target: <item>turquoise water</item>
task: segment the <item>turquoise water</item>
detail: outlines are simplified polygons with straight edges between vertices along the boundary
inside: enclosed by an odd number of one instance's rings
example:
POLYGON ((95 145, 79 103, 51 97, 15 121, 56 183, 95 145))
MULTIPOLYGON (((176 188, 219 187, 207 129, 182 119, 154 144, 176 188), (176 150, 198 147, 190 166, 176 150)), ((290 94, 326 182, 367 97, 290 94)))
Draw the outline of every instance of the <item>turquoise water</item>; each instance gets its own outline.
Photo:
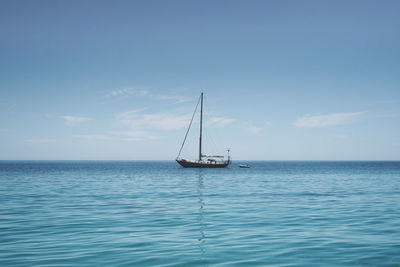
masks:
POLYGON ((252 169, 240 169, 237 162, 228 169, 183 169, 174 162, 48 161, 25 162, 1 161, 0 169, 0 266, 256 266, 400 266, 400 162, 249 162, 252 169))

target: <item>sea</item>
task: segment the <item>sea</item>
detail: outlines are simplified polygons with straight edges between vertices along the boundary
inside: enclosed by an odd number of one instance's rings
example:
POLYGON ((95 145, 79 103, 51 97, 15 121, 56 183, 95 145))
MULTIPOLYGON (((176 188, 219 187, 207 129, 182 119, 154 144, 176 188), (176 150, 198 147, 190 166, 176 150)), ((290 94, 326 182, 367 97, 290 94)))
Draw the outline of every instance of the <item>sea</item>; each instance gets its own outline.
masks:
POLYGON ((227 169, 184 169, 173 161, 0 161, 0 266, 400 266, 400 161, 257 161, 235 162, 227 169), (242 162, 250 165, 251 169, 242 169, 237 166, 242 162))

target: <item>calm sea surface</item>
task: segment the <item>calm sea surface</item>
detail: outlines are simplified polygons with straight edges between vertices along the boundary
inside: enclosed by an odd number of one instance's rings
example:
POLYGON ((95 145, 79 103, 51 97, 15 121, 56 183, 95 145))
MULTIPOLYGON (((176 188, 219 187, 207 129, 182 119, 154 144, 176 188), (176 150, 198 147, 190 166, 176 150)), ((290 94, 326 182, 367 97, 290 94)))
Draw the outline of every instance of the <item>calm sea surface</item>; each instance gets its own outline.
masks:
POLYGON ((241 169, 237 167, 238 162, 226 169, 183 169, 176 162, 158 161, 151 162, 73 161, 0 161, 0 266, 250 266, 400 266, 400 162, 249 162, 252 169, 241 169))

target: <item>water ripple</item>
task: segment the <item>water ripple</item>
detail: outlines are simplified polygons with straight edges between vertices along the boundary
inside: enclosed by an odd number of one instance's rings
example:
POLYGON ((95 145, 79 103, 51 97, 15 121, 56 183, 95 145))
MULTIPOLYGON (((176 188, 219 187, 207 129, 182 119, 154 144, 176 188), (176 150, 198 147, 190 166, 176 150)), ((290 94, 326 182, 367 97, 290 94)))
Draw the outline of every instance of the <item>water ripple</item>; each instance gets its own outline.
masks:
POLYGON ((394 266, 400 264, 400 219, 398 212, 400 205, 400 162, 251 162, 252 168, 245 170, 233 167, 221 170, 205 170, 183 169, 172 162, 73 162, 0 162, 0 266, 234 266, 363 266, 367 265, 394 266))

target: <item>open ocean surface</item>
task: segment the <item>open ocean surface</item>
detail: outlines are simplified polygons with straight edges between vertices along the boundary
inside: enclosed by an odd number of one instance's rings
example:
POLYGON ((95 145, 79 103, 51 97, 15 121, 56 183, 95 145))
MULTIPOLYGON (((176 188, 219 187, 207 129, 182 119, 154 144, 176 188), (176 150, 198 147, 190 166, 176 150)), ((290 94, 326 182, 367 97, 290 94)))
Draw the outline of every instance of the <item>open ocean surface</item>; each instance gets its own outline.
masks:
POLYGON ((400 162, 327 162, 277 161, 235 162, 228 169, 184 169, 172 161, 0 161, 0 266, 400 266, 400 162), (251 169, 238 169, 238 163, 250 163, 251 169))

